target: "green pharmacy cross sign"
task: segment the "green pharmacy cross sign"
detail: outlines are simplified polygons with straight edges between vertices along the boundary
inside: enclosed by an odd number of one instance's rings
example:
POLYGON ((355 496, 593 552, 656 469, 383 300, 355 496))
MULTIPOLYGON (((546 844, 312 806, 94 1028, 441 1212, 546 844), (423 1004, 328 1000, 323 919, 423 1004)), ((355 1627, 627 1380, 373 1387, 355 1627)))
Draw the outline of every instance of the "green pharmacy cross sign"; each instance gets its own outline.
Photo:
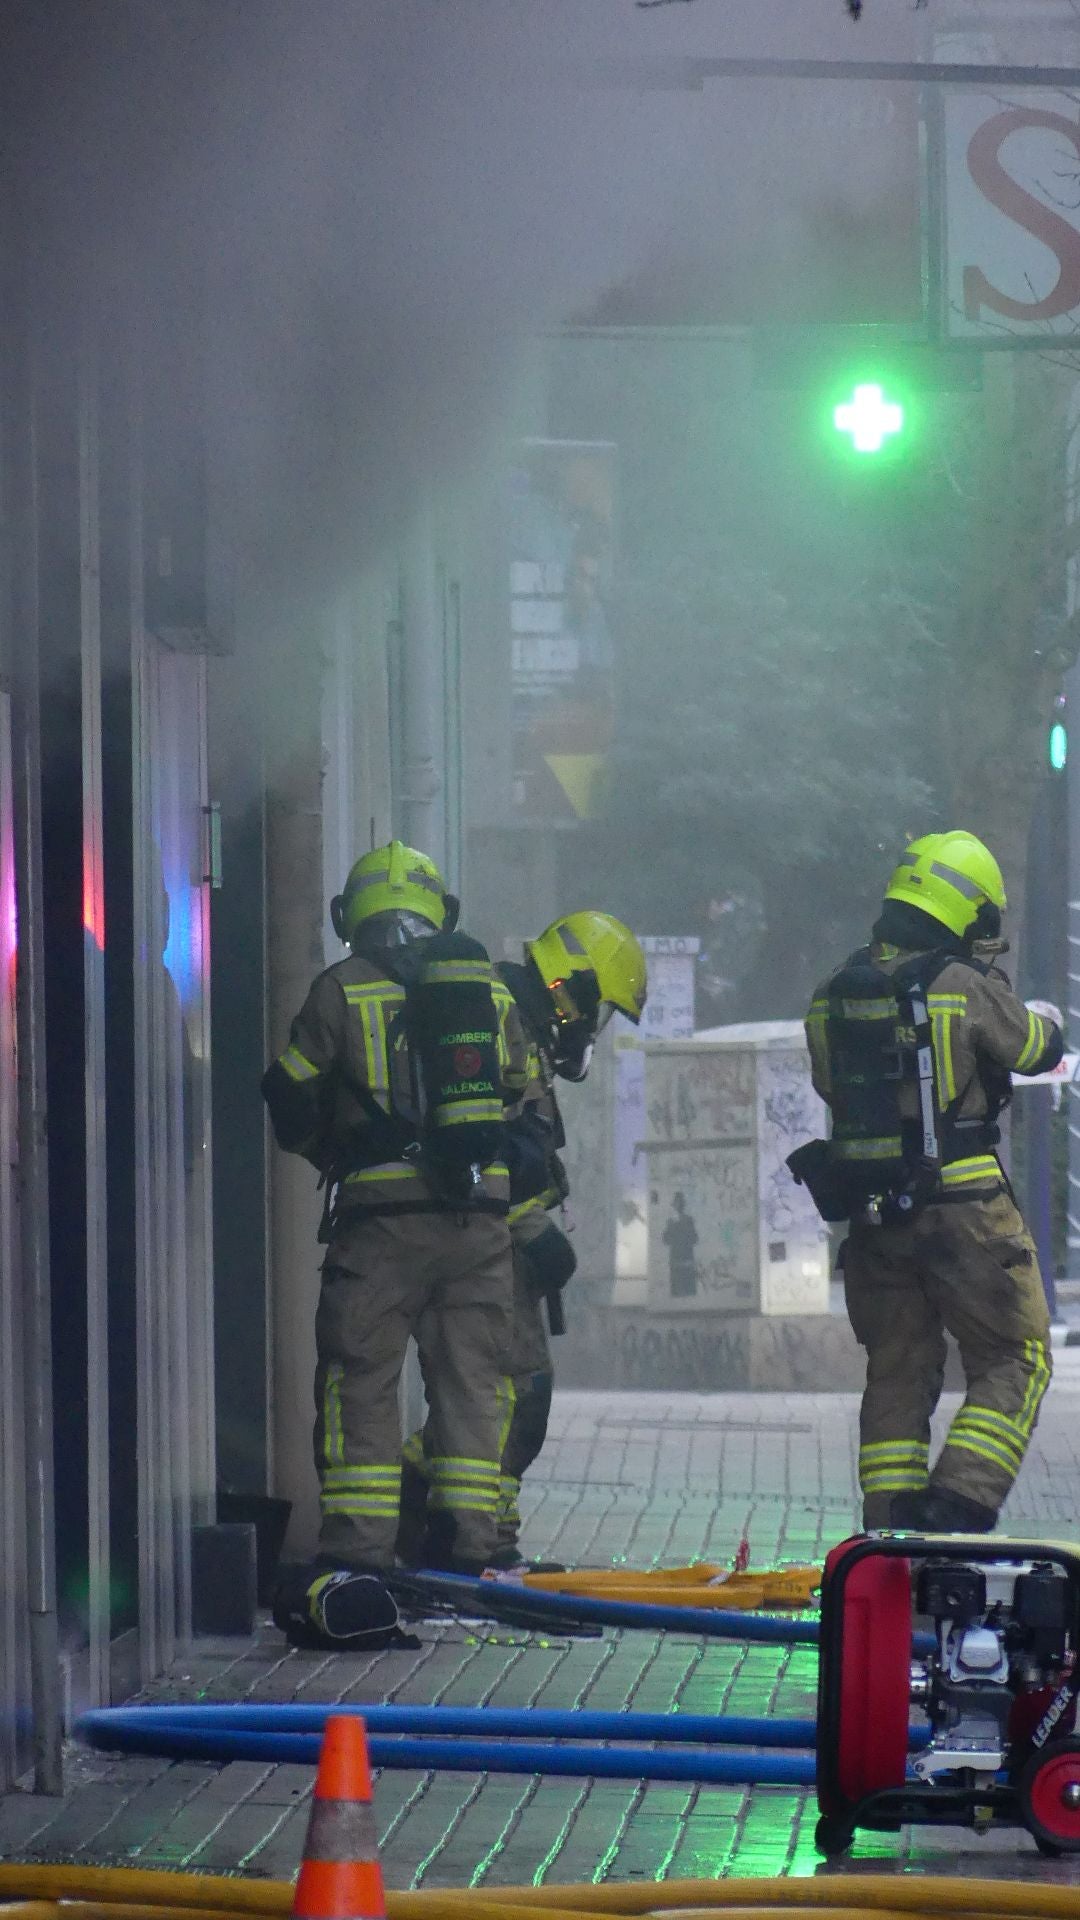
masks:
POLYGON ((903 407, 886 399, 881 385, 869 383, 855 385, 851 400, 835 407, 833 417, 835 430, 849 435, 855 452, 874 453, 881 451, 887 437, 902 431, 904 417, 903 407))

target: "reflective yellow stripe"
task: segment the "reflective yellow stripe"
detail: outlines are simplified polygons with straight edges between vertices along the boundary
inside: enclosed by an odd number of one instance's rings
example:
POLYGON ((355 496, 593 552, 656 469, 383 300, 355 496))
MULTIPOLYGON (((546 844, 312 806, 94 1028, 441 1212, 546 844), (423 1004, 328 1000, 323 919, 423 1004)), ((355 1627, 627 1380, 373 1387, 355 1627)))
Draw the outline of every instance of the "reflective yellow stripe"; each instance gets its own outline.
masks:
POLYGON ((344 1185, 368 1183, 393 1180, 415 1180, 419 1178, 419 1170, 407 1162, 397 1161, 355 1171, 345 1177, 344 1185))
POLYGON ((437 983, 484 984, 493 989, 493 977, 489 962, 457 960, 425 961, 423 972, 425 982, 434 979, 437 983))
POLYGON ((1046 1034, 1044 1024, 1040 1016, 1029 1011, 1028 1016, 1028 1035, 1026 1043, 1016 1062, 1016 1071, 1024 1072, 1046 1048, 1046 1034))
POLYGON ((497 1444, 500 1460, 505 1452, 512 1423, 516 1399, 516 1391, 512 1379, 508 1376, 503 1376, 497 1389, 497 1399, 502 1408, 502 1417, 497 1444))
POLYGON ((511 1226, 515 1224, 529 1213, 536 1210, 544 1208, 547 1203, 545 1195, 538 1195, 509 1207, 508 1219, 511 1226))
POLYGON ((842 1139, 834 1135, 831 1144, 834 1152, 839 1158, 856 1160, 869 1159, 888 1159, 900 1157, 903 1142, 899 1136, 858 1139, 842 1139))
POLYGON ((922 1488, 927 1483, 929 1462, 929 1442, 898 1439, 861 1444, 859 1451, 859 1481, 864 1493, 889 1492, 922 1488))
POLYGON ((503 1117, 503 1105, 500 1099, 483 1100, 465 1095, 458 1103, 438 1106, 434 1111, 434 1119, 438 1126, 451 1126, 461 1124, 499 1124, 503 1117))
POLYGON ((1031 1374, 1018 1422, 1023 1433, 1029 1438, 1033 1431, 1041 1401, 1052 1378, 1052 1365, 1047 1355, 1045 1345, 1040 1341, 1033 1339, 1026 1342, 1024 1352, 1031 1368, 1031 1374))
POLYGON ((343 1370, 341 1363, 333 1362, 328 1366, 323 1401, 324 1455, 328 1466, 344 1465, 344 1456, 340 1386, 343 1370))
POLYGON ((1013 1438, 1007 1437, 977 1421, 958 1415, 950 1428, 946 1444, 957 1444, 964 1439, 991 1447, 1003 1461, 1018 1470, 1023 1460, 1024 1446, 1013 1438))
POLYGON ((382 1000, 368 1002, 364 1008, 364 1026, 365 1056, 369 1089, 374 1097, 382 1096, 389 1108, 388 1092, 390 1068, 388 1056, 385 1009, 382 1000))
POLYGON ((956 1097, 956 1085, 952 1049, 951 1029, 953 1016, 953 1010, 931 1006, 932 1047, 936 1072, 939 1104, 944 1107, 949 1105, 956 1097))
POLYGON ((983 1182, 989 1179, 1001 1181, 1001 1169, 995 1156, 989 1154, 969 1157, 949 1164, 942 1170, 942 1181, 945 1186, 950 1187, 983 1182))
POLYGON ((1003 1414, 999 1410, 986 1408, 976 1404, 967 1404, 962 1406, 957 1417, 966 1419, 971 1418, 981 1420, 991 1427, 999 1430, 1011 1439, 1026 1439, 1025 1427, 1022 1422, 1022 1414, 1016 1418, 1003 1414))
POLYGON ((977 1407, 963 1406, 954 1418, 954 1426, 970 1426, 974 1429, 983 1429, 1002 1444, 1014 1448, 1022 1454, 1027 1437, 1019 1424, 1003 1416, 996 1415, 988 1410, 977 1407))
POLYGON ((428 1501, 430 1509, 438 1511, 458 1510, 497 1514, 499 1501, 497 1488, 489 1493, 462 1489, 451 1486, 433 1486, 429 1492, 428 1501))
POLYGON ((343 991, 347 1004, 359 1015, 364 1047, 366 1077, 369 1091, 376 1096, 388 1094, 389 1086, 389 1067, 387 1037, 387 1011, 394 1012, 404 1004, 404 991, 399 985, 386 981, 345 985, 343 991))
POLYGON ((466 1457, 434 1456, 431 1461, 433 1471, 441 1477, 457 1473, 463 1473, 473 1476, 498 1479, 501 1472, 500 1462, 466 1457))
POLYGON ((999 1448, 988 1439, 984 1438, 977 1441, 973 1436, 962 1432, 957 1434, 951 1428, 945 1444, 946 1448, 952 1447, 969 1452, 988 1461, 1006 1472, 1012 1480, 1015 1476, 1018 1463, 1013 1460, 1003 1448, 999 1448))
POLYGON ((963 993, 932 992, 927 997, 928 1009, 950 1010, 965 1015, 967 1006, 967 996, 963 993))
POLYGON ((319 1076, 319 1069, 304 1056, 297 1047, 291 1044, 279 1058, 279 1063, 293 1082, 301 1083, 319 1076))
POLYGON ((506 1091, 523 1093, 531 1080, 539 1077, 539 1062, 533 1053, 527 1051, 523 1065, 517 1068, 511 1065, 512 1052, 507 1030, 508 1021, 515 1004, 511 995, 503 983, 496 979, 491 989, 498 1014, 498 1056, 506 1091))
MULTIPOLYGON (((394 1161, 354 1171, 346 1175, 342 1184, 346 1186, 391 1181, 417 1180, 421 1177, 422 1167, 403 1161, 394 1161)), ((507 1180, 508 1170, 504 1161, 496 1161, 481 1169, 484 1180, 507 1180)))

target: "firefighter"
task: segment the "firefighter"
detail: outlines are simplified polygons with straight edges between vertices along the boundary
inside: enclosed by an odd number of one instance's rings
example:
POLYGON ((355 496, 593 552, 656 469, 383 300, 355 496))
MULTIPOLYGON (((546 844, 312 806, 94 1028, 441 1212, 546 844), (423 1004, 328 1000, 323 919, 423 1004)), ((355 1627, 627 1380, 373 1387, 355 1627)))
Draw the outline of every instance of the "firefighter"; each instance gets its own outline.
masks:
POLYGON ((327 1243, 316 1322, 315 1459, 320 1482, 320 1562, 381 1572, 393 1565, 402 1462, 398 1386, 410 1334, 418 1348, 432 1424, 430 1504, 439 1516, 447 1565, 474 1574, 490 1563, 496 1552, 501 1463, 513 1401, 503 1362, 509 1333, 513 1284, 504 1119, 528 1088, 528 1054, 517 1011, 481 947, 453 932, 457 907, 431 859, 395 840, 358 860, 331 909, 333 925, 351 953, 319 975, 291 1029, 289 1044, 264 1075, 263 1089, 280 1147, 309 1159, 327 1182, 322 1237, 327 1243), (424 1106, 416 1091, 429 1066, 422 992, 440 994, 434 1030, 451 1044, 448 1072, 467 1076, 424 1106))
POLYGON ((997 1155, 998 1117, 1010 1096, 1010 1075, 1048 1071, 1063 1057, 1063 1035, 1040 1003, 1026 1008, 988 954, 1006 949, 999 932, 1006 899, 1000 867, 986 846, 967 832, 952 831, 912 841, 890 878, 869 946, 851 957, 815 995, 805 1024, 815 1087, 832 1109, 832 1139, 798 1151, 808 1159, 807 1182, 826 1218, 851 1220, 842 1258, 848 1314, 868 1361, 861 1412, 859 1467, 864 1526, 988 1533, 1020 1467, 1051 1375, 1048 1313, 1036 1253, 997 1155), (947 1330, 958 1343, 967 1395, 930 1470, 930 1421, 943 1387, 947 1330))
MULTIPOLYGON (((637 1025, 646 1001, 646 962, 640 943, 620 921, 591 909, 559 918, 525 948, 522 963, 505 962, 497 969, 517 1007, 529 1043, 534 1076, 510 1137, 511 1197, 510 1219, 514 1256, 513 1328, 506 1366, 514 1386, 514 1412, 501 1467, 498 1568, 525 1565, 519 1550, 521 1479, 545 1444, 554 1373, 548 1332, 562 1332, 561 1294, 577 1262, 569 1237, 550 1216, 568 1197, 568 1183, 559 1153, 566 1141, 555 1088, 557 1078, 579 1083, 586 1077, 596 1039, 616 1009, 637 1025)), ((431 1435, 417 1432, 406 1443, 399 1553, 406 1562, 432 1564, 435 1557, 423 1524, 431 1435)))

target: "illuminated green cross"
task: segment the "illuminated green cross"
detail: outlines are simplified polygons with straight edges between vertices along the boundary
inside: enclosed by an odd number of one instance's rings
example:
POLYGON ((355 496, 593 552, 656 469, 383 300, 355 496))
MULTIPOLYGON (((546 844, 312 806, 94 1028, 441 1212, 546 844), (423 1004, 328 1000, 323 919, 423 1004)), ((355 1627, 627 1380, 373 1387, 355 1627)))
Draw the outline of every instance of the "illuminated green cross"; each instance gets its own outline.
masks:
POLYGON ((834 408, 834 425, 839 432, 850 434, 854 449, 859 452, 876 452, 880 450, 887 435, 898 433, 903 427, 903 409, 899 404, 885 400, 882 387, 876 384, 855 385, 852 399, 834 408))

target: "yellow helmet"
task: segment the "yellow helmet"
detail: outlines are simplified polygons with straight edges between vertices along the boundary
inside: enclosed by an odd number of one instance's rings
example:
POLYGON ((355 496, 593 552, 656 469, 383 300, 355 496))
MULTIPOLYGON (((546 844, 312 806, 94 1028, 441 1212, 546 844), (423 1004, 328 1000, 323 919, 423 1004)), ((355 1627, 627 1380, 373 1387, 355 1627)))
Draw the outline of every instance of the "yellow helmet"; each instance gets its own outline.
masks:
POLYGON ((995 858, 981 841, 963 830, 926 835, 910 843, 889 880, 884 898, 913 904, 961 937, 979 923, 986 932, 996 932, 1007 903, 1002 873, 995 858))
POLYGON ((437 931, 442 930, 446 916, 447 900, 445 883, 435 863, 422 852, 395 840, 362 856, 351 868, 343 892, 330 903, 333 928, 343 943, 352 944, 359 929, 379 914, 415 915, 437 931))
POLYGON ((534 941, 526 943, 526 952, 538 970, 562 1018, 592 1018, 594 1034, 616 1008, 637 1025, 646 1002, 647 982, 645 955, 638 940, 622 922, 603 912, 586 910, 557 919, 534 941))

